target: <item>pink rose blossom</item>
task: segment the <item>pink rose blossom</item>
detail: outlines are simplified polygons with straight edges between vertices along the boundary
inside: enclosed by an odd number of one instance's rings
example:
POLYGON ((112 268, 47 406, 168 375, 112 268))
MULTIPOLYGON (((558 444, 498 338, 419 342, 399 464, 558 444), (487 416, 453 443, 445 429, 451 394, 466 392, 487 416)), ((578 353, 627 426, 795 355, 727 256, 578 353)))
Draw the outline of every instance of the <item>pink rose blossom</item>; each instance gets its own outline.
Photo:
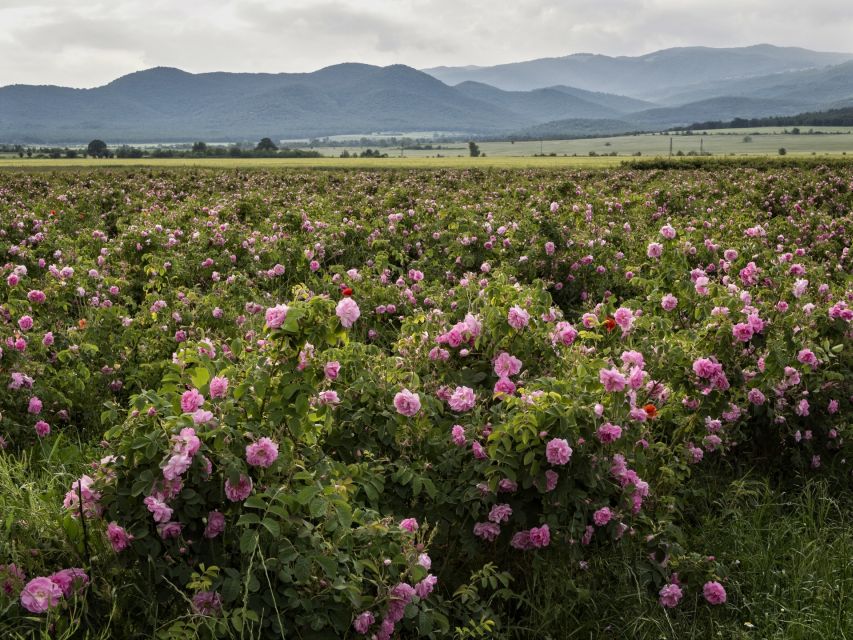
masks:
POLYGON ((276 329, 281 327, 285 323, 289 308, 285 304, 280 304, 273 307, 266 309, 265 318, 266 326, 271 329, 276 329))
POLYGON ((673 608, 678 605, 683 596, 683 592, 679 585, 670 583, 664 586, 659 592, 659 601, 662 606, 668 608, 673 608))
POLYGON ((493 366, 495 374, 501 377, 511 377, 518 374, 522 367, 522 361, 506 352, 501 352, 494 360, 493 366))
POLYGON ((213 378, 210 382, 209 390, 211 399, 224 398, 227 394, 229 383, 228 378, 219 376, 213 378))
POLYGON ((400 528, 411 533, 416 532, 419 528, 419 524, 415 518, 405 518, 400 523, 400 528))
POLYGON ((20 595, 21 605, 28 611, 32 613, 42 613, 58 605, 62 599, 63 595, 61 588, 55 583, 47 577, 38 577, 29 581, 25 586, 20 595))
POLYGON ((246 459, 248 464, 252 466, 266 468, 270 467, 278 457, 278 444, 267 437, 262 437, 256 442, 251 444, 246 447, 246 459))
POLYGON ((394 396, 394 406, 399 414, 409 417, 416 415, 421 410, 421 403, 418 394, 412 392, 405 388, 394 396))
POLYGON ((336 307, 336 314, 340 320, 341 324, 344 328, 350 328, 360 316, 360 310, 355 300, 349 297, 345 297, 340 300, 336 307))
POLYGON ((473 408, 476 403, 476 397, 472 388, 461 386, 456 388, 450 397, 448 403, 453 411, 458 413, 465 412, 473 408))
POLYGON ((251 494, 253 486, 251 478, 241 474, 236 484, 232 484, 230 479, 225 481, 224 489, 227 498, 233 502, 239 502, 244 500, 251 494))
POLYGON ((500 526, 492 522, 479 522, 474 525, 474 529, 473 531, 475 535, 489 542, 493 541, 500 535, 500 526))
POLYGON ((719 605, 726 602, 727 596, 725 589, 719 582, 713 581, 709 581, 703 585, 703 595, 708 603, 712 605, 719 605))
POLYGON ((197 389, 193 388, 183 393, 180 402, 182 411, 186 413, 192 413, 201 408, 205 401, 204 397, 197 389))
POLYGON ((514 329, 521 330, 528 325, 530 318, 530 314, 525 310, 516 304, 509 310, 508 317, 508 324, 514 329))
POLYGON ((375 617, 373 613, 369 611, 365 611, 357 616, 353 623, 353 627, 356 632, 363 635, 367 634, 368 630, 375 622, 375 617))
POLYGON ((544 524, 540 527, 534 527, 529 530, 529 538, 531 546, 535 548, 543 548, 548 546, 550 542, 550 530, 548 524, 544 524))
POLYGON ((208 515, 206 527, 203 534, 205 538, 212 539, 216 537, 224 531, 225 527, 225 516, 221 513, 217 511, 211 511, 208 515))
POLYGON ((114 551, 117 553, 122 551, 128 547, 133 538, 126 530, 113 521, 107 526, 107 537, 114 551))
POLYGON ((604 507, 597 510, 593 515, 593 520, 596 526, 602 527, 609 523, 613 517, 612 513, 608 507, 604 507))
POLYGON ((546 446, 546 457, 549 464, 562 466, 568 463, 571 457, 573 452, 566 439, 555 439, 549 441, 546 446))

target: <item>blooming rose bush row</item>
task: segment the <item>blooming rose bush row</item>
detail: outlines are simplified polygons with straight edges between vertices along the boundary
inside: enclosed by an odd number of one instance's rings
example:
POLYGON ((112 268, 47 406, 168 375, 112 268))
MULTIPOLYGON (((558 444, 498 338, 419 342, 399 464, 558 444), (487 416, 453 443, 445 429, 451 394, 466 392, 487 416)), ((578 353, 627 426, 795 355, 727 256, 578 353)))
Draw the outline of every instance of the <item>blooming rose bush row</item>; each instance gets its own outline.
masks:
MULTIPOLYGON (((523 172, 483 175, 468 172, 285 174, 168 173, 6 178, 0 194, 0 250, 6 253, 0 392, 4 456, 35 455, 74 440, 96 461, 67 482, 65 530, 86 568, 50 567, 8 539, 0 542, 8 578, 5 595, 21 611, 68 618, 46 581, 25 594, 23 576, 79 570, 98 579, 71 594, 97 604, 117 585, 140 584, 175 618, 189 613, 195 631, 222 635, 250 626, 264 633, 311 637, 446 633, 450 626, 502 612, 455 598, 470 576, 491 563, 520 576, 534 554, 557 553, 579 584, 590 560, 628 553, 650 597, 673 609, 690 593, 712 606, 726 603, 731 569, 705 549, 687 549, 678 528, 697 470, 765 464, 849 478, 851 381, 850 178, 828 169, 810 172, 657 173, 624 170, 603 174, 523 172)), ((139 625, 153 624, 151 607, 139 609, 139 625)))

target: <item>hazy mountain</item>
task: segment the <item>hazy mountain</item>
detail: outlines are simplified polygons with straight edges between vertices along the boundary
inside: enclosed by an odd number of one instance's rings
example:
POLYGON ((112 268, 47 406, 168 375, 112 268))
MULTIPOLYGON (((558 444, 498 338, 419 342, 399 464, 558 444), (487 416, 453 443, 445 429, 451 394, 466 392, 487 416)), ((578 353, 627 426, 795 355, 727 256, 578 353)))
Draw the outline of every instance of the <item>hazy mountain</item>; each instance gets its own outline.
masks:
POLYGON ((723 96, 672 107, 661 107, 630 114, 629 120, 635 124, 637 129, 657 129, 691 124, 697 122, 716 119, 727 120, 739 117, 759 117, 773 115, 791 115, 804 111, 804 104, 772 99, 723 96))
POLYGON ((522 126, 532 121, 526 116, 468 96, 426 74, 402 65, 382 67, 348 63, 305 74, 242 74, 222 73, 190 74, 176 69, 157 68, 128 75, 102 87, 81 90, 47 86, 13 86, 0 88, 0 140, 86 141, 94 137, 125 141, 212 140, 254 139, 265 136, 288 137, 370 132, 391 129, 493 132, 522 126))
POLYGON ((761 45, 737 49, 682 48, 631 58, 582 55, 496 67, 443 69, 442 74, 485 75, 505 85, 508 78, 543 87, 526 90, 500 88, 480 81, 466 80, 451 86, 429 74, 401 65, 382 67, 351 63, 336 65, 310 73, 282 74, 213 73, 193 74, 170 68, 157 68, 130 74, 96 89, 16 85, 0 88, 0 142, 84 142, 97 137, 111 142, 223 141, 310 137, 340 134, 368 134, 379 131, 441 131, 494 136, 521 132, 538 138, 550 131, 585 135, 662 129, 699 122, 787 115, 853 105, 853 59, 853 55, 822 53, 761 45), (608 91, 609 86, 634 95, 655 95, 655 103, 608 91))
POLYGON ((578 118, 604 118, 617 115, 621 112, 553 88, 539 89, 525 92, 519 91, 505 91, 485 84, 473 82, 464 82, 454 88, 464 95, 526 116, 529 121, 547 121, 565 117, 568 113, 578 118))
POLYGON ((605 107, 611 110, 621 113, 628 113, 661 105, 659 103, 633 98, 621 95, 601 92, 595 92, 563 85, 558 85, 548 88, 568 94, 605 107))
POLYGON ((826 68, 777 73, 746 79, 723 81, 683 87, 674 92, 661 96, 660 102, 668 104, 681 104, 722 95, 743 97, 772 99, 805 104, 828 104, 853 98, 853 62, 847 62, 826 68))
POLYGON ((586 53, 485 67, 438 67, 424 71, 453 86, 464 81, 476 81, 507 90, 528 90, 562 84, 592 91, 602 91, 655 101, 660 92, 670 92, 675 88, 722 80, 766 75, 788 71, 817 68, 853 60, 853 54, 817 52, 793 47, 778 47, 765 44, 738 48, 683 47, 667 49, 636 57, 613 57, 586 53))

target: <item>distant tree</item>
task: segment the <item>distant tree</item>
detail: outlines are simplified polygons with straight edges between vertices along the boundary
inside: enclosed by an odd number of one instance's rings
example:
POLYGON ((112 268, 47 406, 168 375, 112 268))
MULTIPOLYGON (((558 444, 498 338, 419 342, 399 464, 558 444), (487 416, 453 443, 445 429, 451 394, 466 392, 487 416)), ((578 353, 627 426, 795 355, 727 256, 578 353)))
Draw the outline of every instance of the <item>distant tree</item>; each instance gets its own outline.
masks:
POLYGON ((242 151, 240 147, 236 145, 229 147, 229 156, 234 157, 241 157, 242 153, 242 151))
POLYGON ((121 145, 116 151, 116 157, 124 159, 125 158, 141 158, 145 155, 142 149, 126 145, 121 145))
POLYGON ((469 155, 472 157, 476 157, 480 156, 480 150, 477 144, 473 141, 469 141, 468 145, 469 149, 469 155))
POLYGON ((256 147, 256 151, 261 151, 270 152, 275 151, 279 148, 272 142, 271 138, 265 137, 258 143, 256 147))
POLYGON ((77 157, 77 151, 73 149, 66 149, 65 152, 65 157, 69 159, 73 159, 77 157))
POLYGON ((193 144, 192 148, 192 152, 198 154, 205 154, 208 148, 205 142, 201 141, 198 141, 193 144))
POLYGON ((87 150, 88 155, 98 158, 107 157, 108 153, 108 149, 107 144, 103 141, 99 139, 96 139, 91 141, 88 145, 87 150))
POLYGON ((751 143, 752 141, 752 137, 748 135, 743 137, 743 143, 751 143))
POLYGON ((793 127, 791 130, 791 134, 795 135, 799 135, 801 132, 799 128, 797 127, 793 127))
POLYGON ((783 156, 787 154, 786 148, 782 147, 780 149, 779 147, 778 154, 781 156, 783 156))

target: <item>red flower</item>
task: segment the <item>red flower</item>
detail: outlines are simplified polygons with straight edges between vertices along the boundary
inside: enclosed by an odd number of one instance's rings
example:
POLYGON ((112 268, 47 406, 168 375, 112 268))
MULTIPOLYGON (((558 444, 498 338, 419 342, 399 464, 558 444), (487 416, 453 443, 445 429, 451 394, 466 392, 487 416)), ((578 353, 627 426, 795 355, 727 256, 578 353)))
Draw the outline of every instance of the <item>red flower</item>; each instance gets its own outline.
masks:
POLYGON ((616 322, 614 318, 611 317, 607 317, 604 322, 603 324, 607 331, 609 332, 613 330, 616 326, 616 322))
POLYGON ((342 294, 347 297, 352 295, 353 291, 351 287, 346 287, 342 289, 342 294))
POLYGON ((657 414, 657 409, 655 405, 648 403, 643 408, 649 418, 654 418, 657 414))

